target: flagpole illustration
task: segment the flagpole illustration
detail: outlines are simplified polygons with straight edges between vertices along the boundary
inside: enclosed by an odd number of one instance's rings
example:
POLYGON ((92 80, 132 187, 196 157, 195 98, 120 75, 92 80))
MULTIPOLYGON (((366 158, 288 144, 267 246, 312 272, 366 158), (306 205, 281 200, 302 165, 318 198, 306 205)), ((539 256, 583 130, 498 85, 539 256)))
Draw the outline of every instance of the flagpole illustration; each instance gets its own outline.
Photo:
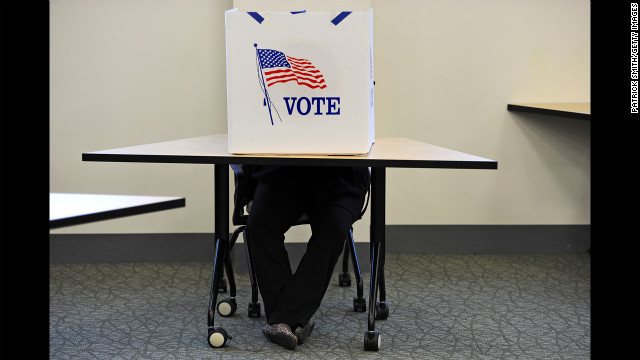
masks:
POLYGON ((258 69, 258 71, 260 75, 260 83, 265 96, 266 105, 268 106, 270 118, 271 120, 271 124, 274 125, 271 109, 271 102, 266 86, 262 69, 262 65, 259 56, 257 47, 257 43, 254 43, 254 47, 256 48, 256 58, 258 69))

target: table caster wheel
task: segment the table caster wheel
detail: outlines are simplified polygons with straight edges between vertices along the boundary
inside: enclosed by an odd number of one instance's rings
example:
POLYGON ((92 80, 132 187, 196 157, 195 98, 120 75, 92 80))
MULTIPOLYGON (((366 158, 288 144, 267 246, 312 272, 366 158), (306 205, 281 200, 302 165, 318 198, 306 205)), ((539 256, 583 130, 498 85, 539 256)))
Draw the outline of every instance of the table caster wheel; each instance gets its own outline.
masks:
POLYGON ((364 298, 360 297, 361 298, 354 298, 353 301, 353 307, 355 312, 365 312, 366 310, 366 301, 364 298))
POLYGON ((225 278, 221 278, 219 282, 218 291, 220 293, 226 293, 227 291, 227 281, 225 278))
POLYGON ((381 343, 381 337, 379 332, 377 331, 366 331, 364 337, 364 349, 367 351, 377 351, 380 349, 381 343))
POLYGON ((231 339, 232 337, 228 335, 224 329, 220 327, 213 327, 208 330, 208 341, 209 345, 213 348, 220 348, 226 345, 228 339, 231 339))
POLYGON ((249 303, 248 308, 248 316, 251 317, 260 317, 261 315, 261 307, 260 303, 249 303))
POLYGON ((339 276, 339 286, 344 287, 351 286, 351 282, 350 273, 340 273, 339 276))
POLYGON ((227 298, 220 300, 217 304, 217 310, 220 315, 224 317, 228 317, 234 315, 237 309, 237 305, 236 300, 235 298, 227 298))
POLYGON ((389 312, 389 308, 387 303, 385 302, 376 302, 375 311, 375 319, 378 320, 384 320, 388 318, 389 312))

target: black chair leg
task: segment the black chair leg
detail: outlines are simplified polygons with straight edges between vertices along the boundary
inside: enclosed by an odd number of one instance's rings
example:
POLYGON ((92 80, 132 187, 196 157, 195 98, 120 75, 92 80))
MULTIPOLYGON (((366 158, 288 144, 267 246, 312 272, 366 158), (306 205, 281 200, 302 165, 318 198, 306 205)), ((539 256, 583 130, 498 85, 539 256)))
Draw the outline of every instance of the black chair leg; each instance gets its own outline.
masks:
POLYGON ((379 300, 376 304, 375 313, 375 320, 384 320, 388 318, 389 314, 389 307, 386 301, 386 293, 384 273, 385 254, 384 243, 380 247, 380 254, 379 273, 378 280, 379 300))
POLYGON ((236 287, 234 275, 233 270, 232 263, 230 259, 230 252, 232 251, 235 244, 238 238, 240 233, 243 231, 243 227, 238 227, 234 232, 231 237, 229 242, 229 246, 225 259, 225 269, 227 273, 229 280, 229 289, 231 298, 236 296, 236 287))
MULTIPOLYGON (((228 277, 229 287, 229 297, 222 299, 217 303, 216 308, 218 312, 221 316, 228 317, 234 315, 237 309, 236 294, 236 287, 233 267, 230 258, 230 253, 242 229, 236 229, 232 235, 231 239, 229 241, 229 246, 225 249, 224 258, 224 268, 226 271, 228 277)), ((219 292, 226 292, 226 280, 224 284, 219 284, 219 292), (222 291, 223 287, 225 291, 222 291)), ((221 276, 225 273, 221 270, 221 276)))
POLYGON ((342 262, 342 271, 339 275, 339 286, 344 287, 351 286, 351 278, 350 274, 348 270, 349 254, 351 252, 350 247, 350 237, 347 237, 344 246, 342 262))
MULTIPOLYGON (((225 260, 225 265, 221 271, 219 284, 218 289, 218 293, 227 293, 227 281, 224 276, 226 270, 228 277, 230 277, 229 282, 233 281, 233 285, 229 284, 229 286, 233 288, 232 294, 230 294, 231 297, 235 297, 235 281, 231 277, 234 275, 229 275, 233 271, 228 269, 231 268, 227 264, 228 256, 225 260)), ((229 241, 229 252, 232 250, 234 245, 237 240, 239 233, 240 228, 237 228, 232 235, 229 241)))
POLYGON ((248 306, 248 317, 261 317, 261 306, 258 300, 259 289, 258 288, 257 281, 251 256, 250 257, 250 252, 248 236, 244 230, 245 227, 243 225, 242 229, 244 241, 244 245, 247 264, 248 268, 248 272, 250 277, 252 298, 248 306))
POLYGON ((346 258, 348 253, 350 256, 352 261, 352 265, 354 272, 356 282, 357 290, 357 297, 353 298, 353 305, 354 311, 359 312, 366 312, 366 300, 363 296, 363 282, 358 261, 357 257, 357 253, 355 247, 355 242, 353 236, 353 229, 351 229, 347 240, 346 245, 348 245, 348 249, 345 249, 344 257, 346 258))

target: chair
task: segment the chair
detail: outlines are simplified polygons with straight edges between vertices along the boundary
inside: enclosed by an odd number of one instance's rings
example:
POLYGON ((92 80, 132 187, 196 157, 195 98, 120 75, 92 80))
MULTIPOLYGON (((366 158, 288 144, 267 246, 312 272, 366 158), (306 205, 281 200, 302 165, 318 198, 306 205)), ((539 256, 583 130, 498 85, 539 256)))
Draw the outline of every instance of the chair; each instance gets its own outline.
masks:
MULTIPOLYGON (((245 173, 243 165, 231 164, 234 174, 235 189, 234 194, 234 206, 232 216, 232 223, 236 228, 229 241, 228 251, 224 255, 224 270, 227 274, 229 285, 229 297, 220 300, 216 306, 219 315, 226 317, 233 315, 237 309, 236 294, 236 288, 231 261, 229 255, 240 233, 243 233, 245 254, 251 283, 252 299, 248 306, 248 317, 261 317, 261 306, 258 300, 258 289, 256 277, 251 259, 245 232, 248 216, 248 212, 255 188, 252 184, 253 179, 245 173)), ((363 295, 363 283, 358 263, 353 234, 353 228, 351 228, 347 237, 343 253, 342 271, 339 275, 339 286, 351 286, 351 278, 348 268, 349 254, 351 259, 357 287, 357 297, 353 297, 353 311, 358 312, 366 312, 366 301, 363 295)), ((227 292, 227 283, 222 272, 219 284, 219 292, 227 292)), ((304 214, 295 225, 309 224, 308 217, 304 214)))

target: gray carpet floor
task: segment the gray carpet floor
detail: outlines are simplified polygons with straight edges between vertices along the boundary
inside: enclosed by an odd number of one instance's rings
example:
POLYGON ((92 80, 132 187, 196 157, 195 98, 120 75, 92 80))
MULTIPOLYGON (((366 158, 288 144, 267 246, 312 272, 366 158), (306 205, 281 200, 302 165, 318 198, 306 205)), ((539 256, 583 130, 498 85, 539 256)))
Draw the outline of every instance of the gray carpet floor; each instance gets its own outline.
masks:
MULTIPOLYGON (((267 341, 259 330, 265 323, 264 317, 249 318, 246 311, 250 296, 250 285, 247 273, 236 275, 238 310, 233 317, 216 316, 216 325, 223 327, 232 337, 224 348, 214 349, 207 344, 207 317, 212 263, 144 263, 50 264, 49 355, 53 359, 381 359, 591 359, 591 260, 589 254, 460 255, 387 254, 385 270, 390 315, 386 321, 376 321, 376 328, 382 335, 381 349, 377 352, 364 351, 363 341, 368 315, 351 311, 356 287, 338 287, 337 273, 315 318, 317 324, 308 341, 294 350, 288 350, 267 341)), ((361 264, 365 287, 365 296, 368 300, 369 272, 368 264, 361 264)))

